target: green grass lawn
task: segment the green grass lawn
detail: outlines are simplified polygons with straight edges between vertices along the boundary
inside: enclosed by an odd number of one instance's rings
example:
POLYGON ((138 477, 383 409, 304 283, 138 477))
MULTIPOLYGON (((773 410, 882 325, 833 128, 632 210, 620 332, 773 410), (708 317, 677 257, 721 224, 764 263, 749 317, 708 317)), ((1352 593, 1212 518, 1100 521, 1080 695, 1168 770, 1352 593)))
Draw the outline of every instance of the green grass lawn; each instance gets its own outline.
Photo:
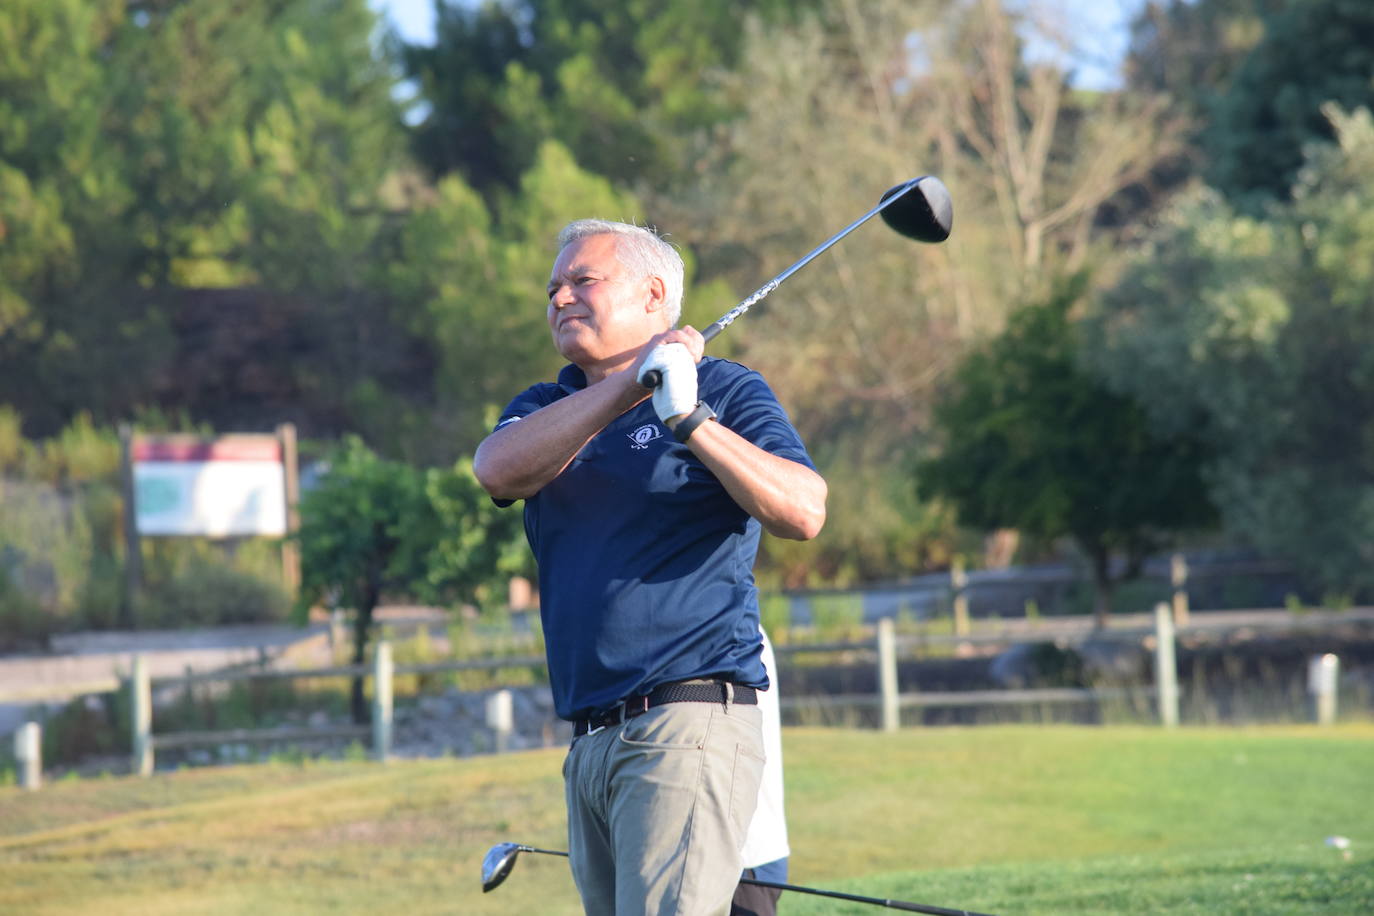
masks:
MULTIPOLYGON (((908 730, 895 734, 791 728, 784 734, 793 883, 996 913, 1374 913, 1374 724, 1335 728, 1184 729, 1031 727, 908 730), (1333 834, 1351 838, 1350 859, 1324 843, 1333 834)), ((51 784, 36 794, 0 788, 0 913, 53 914, 345 913, 570 914, 580 912, 565 860, 526 854, 507 883, 490 895, 480 893, 480 857, 501 839, 565 849, 559 749, 463 760, 258 765, 51 784)), ((782 914, 877 913, 874 907, 788 893, 782 914)))

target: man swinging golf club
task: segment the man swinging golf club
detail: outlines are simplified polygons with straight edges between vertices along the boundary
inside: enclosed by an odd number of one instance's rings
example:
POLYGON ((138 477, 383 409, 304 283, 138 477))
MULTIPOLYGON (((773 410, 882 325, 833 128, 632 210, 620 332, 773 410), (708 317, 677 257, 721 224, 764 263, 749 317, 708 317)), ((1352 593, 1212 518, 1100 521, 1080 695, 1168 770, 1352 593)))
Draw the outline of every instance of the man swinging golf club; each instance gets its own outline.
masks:
POLYGON ((684 271, 678 253, 650 230, 619 223, 585 220, 564 227, 549 283, 548 319, 557 351, 569 361, 554 383, 535 384, 512 401, 474 457, 476 476, 498 505, 524 499, 526 532, 539 566, 541 607, 551 684, 558 715, 576 723, 564 770, 573 875, 588 914, 726 914, 741 870, 741 846, 756 803, 764 756, 756 691, 767 688, 752 571, 761 531, 802 541, 816 536, 824 522, 827 487, 763 377, 737 363, 703 356, 704 338, 691 327, 678 328, 684 271))

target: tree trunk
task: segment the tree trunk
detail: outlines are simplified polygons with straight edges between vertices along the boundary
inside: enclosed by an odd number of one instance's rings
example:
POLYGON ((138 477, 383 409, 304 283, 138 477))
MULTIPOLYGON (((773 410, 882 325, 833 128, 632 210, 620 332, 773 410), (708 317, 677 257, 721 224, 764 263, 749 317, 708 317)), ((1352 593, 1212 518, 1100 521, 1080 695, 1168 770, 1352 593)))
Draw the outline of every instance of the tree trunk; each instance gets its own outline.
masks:
MULTIPOLYGON (((374 611, 379 597, 376 589, 369 588, 362 606, 356 609, 354 624, 354 641, 352 665, 364 665, 367 657, 367 648, 374 611)), ((351 682, 350 701, 352 720, 356 725, 364 725, 370 723, 370 712, 364 689, 365 675, 354 675, 351 682)))

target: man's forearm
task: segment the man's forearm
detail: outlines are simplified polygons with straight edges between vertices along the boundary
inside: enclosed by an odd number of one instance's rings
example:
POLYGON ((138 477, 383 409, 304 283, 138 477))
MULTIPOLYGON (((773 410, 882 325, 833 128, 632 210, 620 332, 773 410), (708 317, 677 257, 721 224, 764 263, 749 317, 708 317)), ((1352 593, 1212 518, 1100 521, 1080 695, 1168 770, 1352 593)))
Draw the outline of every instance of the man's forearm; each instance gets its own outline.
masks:
POLYGON ((740 507, 757 519, 771 535, 796 540, 808 540, 819 534, 826 517, 827 485, 822 477, 805 465, 772 454, 754 445, 718 422, 705 422, 693 432, 687 443, 693 452, 713 473, 740 507))
POLYGON ((521 499, 534 495, 561 473, 586 443, 614 419, 647 397, 649 392, 624 373, 617 373, 596 384, 563 398, 495 431, 480 444, 474 456, 474 474, 491 496, 500 499, 521 499))

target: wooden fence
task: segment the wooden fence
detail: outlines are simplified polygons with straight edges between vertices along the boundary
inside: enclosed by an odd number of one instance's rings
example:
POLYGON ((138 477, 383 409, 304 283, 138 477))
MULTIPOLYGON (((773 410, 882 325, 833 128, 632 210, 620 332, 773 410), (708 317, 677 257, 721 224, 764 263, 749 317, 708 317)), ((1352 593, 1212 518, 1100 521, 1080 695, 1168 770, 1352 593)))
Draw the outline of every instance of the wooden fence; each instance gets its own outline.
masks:
MULTIPOLYGON (((135 655, 131 673, 120 688, 129 691, 132 713, 132 770, 145 777, 153 772, 156 751, 231 743, 294 742, 327 739, 368 739, 373 758, 384 761, 391 755, 393 734, 393 685, 395 676, 544 666, 542 655, 395 665, 389 642, 379 642, 371 664, 288 670, 257 669, 198 673, 152 678, 144 657, 135 655), (209 683, 364 676, 372 681, 372 723, 368 726, 289 727, 160 733, 154 732, 153 691, 209 683)), ((897 633, 891 618, 878 621, 873 638, 864 641, 776 645, 775 652, 781 660, 801 653, 858 653, 876 660, 878 693, 782 698, 781 708, 877 708, 882 730, 897 730, 903 709, 1018 704, 1051 705, 1140 696, 1141 689, 1057 688, 947 692, 901 692, 898 682, 897 657, 935 647, 1052 640, 1067 646, 1104 633, 1082 618, 1049 619, 1033 622, 1018 619, 987 625, 981 631, 948 635, 897 633)), ((1178 726, 1179 693, 1175 649, 1177 609, 1161 602, 1151 615, 1122 615, 1106 634, 1114 638, 1153 637, 1154 686, 1146 689, 1163 727, 1178 726)), ((1211 612, 1192 618, 1184 630, 1189 633, 1293 627, 1293 615, 1257 618, 1254 612, 1211 612)), ((1335 722, 1339 661, 1333 654, 1313 658, 1308 684, 1319 723, 1335 722)), ((22 783, 36 785, 42 765, 35 759, 41 744, 32 722, 15 734, 15 754, 22 783)), ((1315 612, 1300 617, 1310 626, 1322 627, 1354 620, 1374 621, 1374 609, 1360 609, 1357 613, 1315 612)), ((488 722, 498 733, 498 749, 505 746, 501 729, 510 730, 509 697, 504 704, 488 704, 488 722)))

